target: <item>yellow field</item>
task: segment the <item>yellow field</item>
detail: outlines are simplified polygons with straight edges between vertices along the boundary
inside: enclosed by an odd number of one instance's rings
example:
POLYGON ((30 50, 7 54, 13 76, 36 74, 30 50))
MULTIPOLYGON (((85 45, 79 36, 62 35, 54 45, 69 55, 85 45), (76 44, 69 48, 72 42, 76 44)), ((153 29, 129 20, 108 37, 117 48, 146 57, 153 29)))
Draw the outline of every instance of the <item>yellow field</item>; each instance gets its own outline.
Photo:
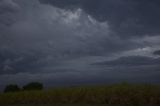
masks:
POLYGON ((160 106, 160 86, 158 85, 138 84, 140 85, 132 84, 115 84, 117 85, 104 86, 100 86, 80 87, 64 88, 60 88, 44 91, 27 91, 23 92, 23 91, 15 93, 10 93, 0 94, 0 106, 160 106), (53 104, 51 105, 37 105, 39 104, 53 104), (18 104, 27 104, 25 105, 16 105, 18 104))

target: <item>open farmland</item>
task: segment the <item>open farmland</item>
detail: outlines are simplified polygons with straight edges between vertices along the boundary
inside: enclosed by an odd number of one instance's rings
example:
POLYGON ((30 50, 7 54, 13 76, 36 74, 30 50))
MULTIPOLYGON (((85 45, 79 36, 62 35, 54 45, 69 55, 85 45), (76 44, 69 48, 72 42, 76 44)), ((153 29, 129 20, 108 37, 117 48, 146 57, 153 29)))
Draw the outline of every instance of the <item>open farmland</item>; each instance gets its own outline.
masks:
POLYGON ((73 106, 123 106, 160 106, 160 87, 159 85, 139 84, 114 84, 116 85, 102 86, 97 86, 79 87, 61 88, 57 88, 49 90, 43 91, 22 91, 14 93, 8 93, 0 94, 0 105, 3 106, 73 106))

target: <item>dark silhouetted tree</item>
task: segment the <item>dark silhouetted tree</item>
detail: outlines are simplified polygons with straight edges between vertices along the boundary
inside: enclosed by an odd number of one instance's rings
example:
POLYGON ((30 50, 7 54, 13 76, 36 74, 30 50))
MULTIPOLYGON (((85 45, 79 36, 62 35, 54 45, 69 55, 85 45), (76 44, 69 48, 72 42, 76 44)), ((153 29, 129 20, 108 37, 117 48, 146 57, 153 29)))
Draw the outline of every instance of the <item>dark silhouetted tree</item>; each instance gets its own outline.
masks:
POLYGON ((38 82, 33 82, 29 83, 27 85, 23 86, 23 90, 42 90, 43 88, 43 84, 42 84, 38 82))
POLYGON ((10 84, 11 85, 7 85, 4 90, 5 93, 10 92, 16 92, 20 91, 20 87, 19 89, 18 85, 10 84))

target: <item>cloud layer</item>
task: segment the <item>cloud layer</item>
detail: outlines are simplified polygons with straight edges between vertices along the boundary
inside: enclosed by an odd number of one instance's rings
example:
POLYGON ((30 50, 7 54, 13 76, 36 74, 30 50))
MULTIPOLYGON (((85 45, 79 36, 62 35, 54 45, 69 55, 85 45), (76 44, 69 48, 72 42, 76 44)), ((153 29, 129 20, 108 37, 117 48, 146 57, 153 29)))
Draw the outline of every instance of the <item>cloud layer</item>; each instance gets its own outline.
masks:
POLYGON ((16 82, 20 84, 34 80, 43 82, 50 87, 54 84, 59 85, 87 84, 96 83, 115 82, 119 80, 122 81, 126 80, 131 81, 135 81, 134 78, 136 78, 143 82, 159 82, 157 77, 159 74, 159 63, 160 35, 159 28, 160 24, 157 20, 160 18, 158 5, 160 1, 141 0, 143 1, 133 0, 120 0, 116 1, 102 0, 101 1, 95 0, 50 0, 1 0, 0 3, 0 88, 8 83, 16 82), (97 64, 104 64, 103 66, 95 65, 97 64), (130 74, 127 70, 133 71, 130 74), (136 74, 135 70, 139 70, 136 74))
POLYGON ((123 37, 138 36, 136 35, 140 36, 147 35, 145 34, 154 35, 159 34, 159 28, 160 24, 158 21, 158 20, 160 17, 159 13, 160 11, 160 7, 159 9, 160 2, 157 0, 152 1, 150 0, 140 0, 142 1, 136 0, 100 0, 102 1, 96 0, 60 0, 62 1, 54 0, 39 0, 43 3, 47 3, 61 8, 65 8, 70 9, 78 7, 82 8, 83 10, 95 18, 100 21, 104 21, 108 20, 113 30, 117 32, 116 33, 122 36, 123 37))

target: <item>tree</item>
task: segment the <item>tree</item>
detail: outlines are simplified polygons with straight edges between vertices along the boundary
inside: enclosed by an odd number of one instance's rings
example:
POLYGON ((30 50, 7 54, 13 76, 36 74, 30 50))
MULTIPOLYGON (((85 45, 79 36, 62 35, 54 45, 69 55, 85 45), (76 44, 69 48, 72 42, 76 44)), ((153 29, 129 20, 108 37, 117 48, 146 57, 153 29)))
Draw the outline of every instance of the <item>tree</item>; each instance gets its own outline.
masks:
POLYGON ((37 82, 33 82, 29 83, 27 85, 23 86, 23 90, 42 90, 43 89, 43 85, 41 83, 37 82))
POLYGON ((20 87, 19 89, 18 85, 10 84, 11 85, 7 85, 4 90, 5 93, 10 92, 16 92, 20 91, 20 87))

